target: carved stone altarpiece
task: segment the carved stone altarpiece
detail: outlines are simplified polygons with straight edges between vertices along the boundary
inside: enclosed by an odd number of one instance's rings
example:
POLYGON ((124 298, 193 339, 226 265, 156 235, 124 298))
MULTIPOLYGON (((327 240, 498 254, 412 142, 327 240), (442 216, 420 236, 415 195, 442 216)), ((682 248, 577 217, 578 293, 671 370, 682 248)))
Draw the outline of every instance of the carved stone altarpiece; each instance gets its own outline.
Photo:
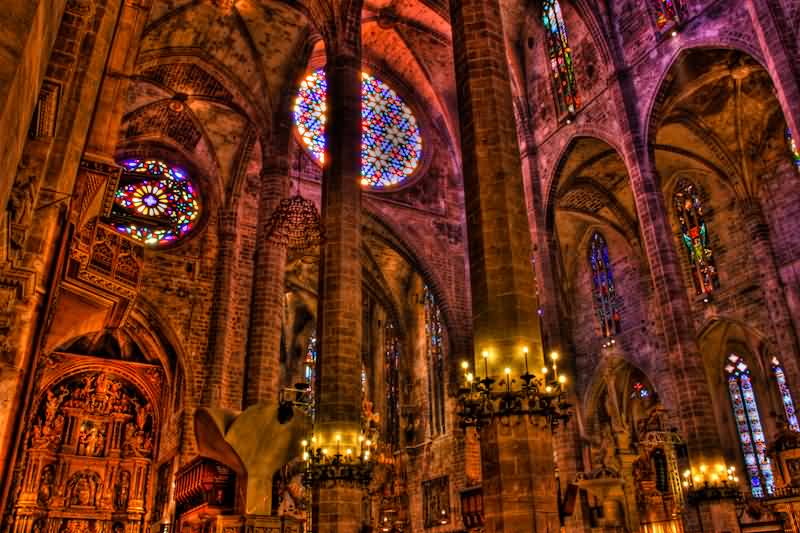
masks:
POLYGON ((157 403, 161 390, 160 370, 151 365, 101 359, 96 357, 58 354, 40 377, 35 393, 34 410, 28 424, 14 506, 13 533, 142 533, 145 513, 152 504, 149 488, 157 437, 159 407, 157 403))

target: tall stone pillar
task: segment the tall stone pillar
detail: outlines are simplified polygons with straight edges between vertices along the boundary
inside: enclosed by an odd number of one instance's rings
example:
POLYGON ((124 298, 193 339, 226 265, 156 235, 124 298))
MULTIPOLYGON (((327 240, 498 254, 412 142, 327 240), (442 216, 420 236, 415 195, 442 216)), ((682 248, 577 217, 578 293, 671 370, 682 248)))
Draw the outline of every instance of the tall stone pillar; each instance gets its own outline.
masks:
MULTIPOLYGON (((477 353, 488 351, 489 375, 499 379, 505 367, 517 375, 524 373, 523 346, 530 349, 529 365, 535 372, 544 364, 537 311, 538 306, 531 262, 531 234, 526 210, 520 153, 515 127, 514 114, 499 0, 451 0, 450 5, 460 121, 473 314, 474 344, 477 353)), ((551 432, 549 428, 520 420, 518 424, 505 425, 495 422, 482 429, 481 448, 485 515, 487 532, 543 532, 559 530, 551 432)), ((478 375, 485 373, 479 364, 478 375)))
POLYGON ((757 271, 761 281, 761 288, 772 328, 772 337, 778 352, 770 355, 777 356, 787 374, 789 383, 800 384, 800 374, 798 370, 798 349, 797 338, 782 281, 780 279, 775 259, 775 255, 769 234, 769 226, 761 204, 757 200, 753 200, 744 206, 743 213, 746 227, 749 232, 753 258, 757 258, 758 266, 757 271))
POLYGON ((782 13, 774 11, 781 9, 767 0, 747 0, 745 4, 751 19, 769 73, 776 88, 776 95, 782 107, 787 124, 797 139, 800 134, 800 71, 797 66, 796 55, 796 45, 791 40, 798 30, 788 25, 782 13))
POLYGON ((261 194, 259 206, 258 239, 256 265, 255 269, 247 366, 247 377, 245 407, 261 402, 272 402, 277 400, 279 389, 280 350, 282 317, 284 308, 285 272, 287 253, 285 246, 274 242, 267 242, 266 227, 273 213, 288 192, 289 185, 288 174, 288 164, 284 158, 281 163, 262 169, 261 176, 261 194))
POLYGON ((688 443, 692 464, 708 463, 713 464, 722 460, 721 446, 713 413, 708 407, 711 401, 702 355, 699 350, 687 290, 675 245, 663 192, 660 186, 653 153, 644 141, 639 117, 643 114, 637 105, 640 100, 630 77, 620 76, 615 96, 620 114, 626 118, 627 131, 622 137, 623 157, 627 164, 640 229, 658 307, 661 330, 665 341, 664 353, 654 364, 660 397, 679 419, 682 432, 688 443))
MULTIPOLYGON (((361 1, 318 0, 317 4, 326 4, 326 10, 316 22, 322 27, 326 48, 327 105, 326 150, 323 172, 321 218, 326 237, 321 249, 320 268, 318 326, 319 338, 317 408, 315 432, 319 445, 326 446, 332 451, 337 448, 359 450, 361 399, 362 286, 360 257, 361 235, 361 38, 361 1), (341 440, 335 443, 337 434, 341 440)), ((321 533, 350 533, 360 530, 362 523, 362 490, 357 486, 341 481, 315 488, 317 531, 321 533)))

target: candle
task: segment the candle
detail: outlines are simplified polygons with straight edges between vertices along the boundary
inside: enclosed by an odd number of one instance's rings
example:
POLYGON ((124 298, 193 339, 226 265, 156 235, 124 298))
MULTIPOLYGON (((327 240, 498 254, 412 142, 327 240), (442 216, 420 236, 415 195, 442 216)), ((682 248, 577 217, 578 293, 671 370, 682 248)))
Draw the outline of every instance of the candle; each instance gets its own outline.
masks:
POLYGON ((511 379, 510 377, 511 369, 507 367, 504 369, 506 377, 507 392, 511 393, 510 392, 511 379))
POLYGON ((464 371, 464 377, 466 382, 469 382, 468 377, 469 373, 468 371, 469 367, 469 363, 467 361, 463 361, 461 364, 462 368, 464 371))
POLYGON ((485 376, 487 379, 489 378, 488 365, 489 352, 485 349, 482 353, 482 356, 484 360, 485 370, 485 376))
POLYGON ((528 354, 529 350, 527 346, 523 348, 524 359, 525 365, 525 374, 529 374, 528 363, 528 354))

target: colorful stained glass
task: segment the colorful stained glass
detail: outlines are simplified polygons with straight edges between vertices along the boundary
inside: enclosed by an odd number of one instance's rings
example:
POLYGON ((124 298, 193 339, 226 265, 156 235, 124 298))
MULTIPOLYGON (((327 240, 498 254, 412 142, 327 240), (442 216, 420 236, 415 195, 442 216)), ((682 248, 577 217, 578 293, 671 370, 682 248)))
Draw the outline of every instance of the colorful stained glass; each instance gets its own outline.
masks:
POLYGON ((440 310, 435 297, 429 287, 424 286, 424 305, 426 336, 427 356, 429 368, 429 391, 431 400, 429 404, 429 415, 432 436, 445 432, 445 405, 444 384, 445 374, 443 327, 440 310))
POLYGON ((773 494, 775 489, 771 465, 767 453, 767 447, 748 367, 745 361, 736 354, 730 354, 724 370, 728 373, 728 388, 741 446, 753 496, 760 497, 773 494))
POLYGON ((799 150, 796 142, 793 137, 791 130, 787 128, 786 133, 786 139, 788 148, 793 161, 799 173, 800 171, 800 150, 799 150))
POLYGON ((663 29, 671 23, 679 21, 679 15, 678 11, 677 0, 653 0, 656 4, 656 9, 657 17, 656 22, 657 26, 660 30, 663 29))
POLYGON ((149 245, 160 245, 176 241, 191 231, 200 215, 200 205, 196 189, 191 179, 184 171, 157 160, 130 160, 123 163, 124 171, 118 188, 115 194, 112 216, 117 231, 127 234, 149 245))
POLYGON ((390 320, 384 327, 384 342, 385 348, 384 367, 385 389, 387 399, 386 408, 386 413, 387 442, 396 448, 400 443, 400 375, 399 371, 400 365, 400 341, 397 335, 395 326, 390 320))
POLYGON ((774 356, 771 361, 773 374, 777 382, 786 418, 786 422, 787 426, 791 431, 800 432, 800 428, 791 393, 787 384, 785 374, 779 360, 774 356))
POLYGON ((650 392, 647 386, 642 383, 637 381, 633 383, 632 387, 633 391, 631 395, 631 399, 646 399, 650 397, 650 392))
POLYGON ((681 238, 686 248, 691 270, 692 280, 698 295, 711 293, 720 286, 713 252, 709 240, 708 229, 704 217, 704 208, 697 189, 689 180, 680 180, 674 196, 674 205, 678 218, 681 230, 681 238))
POLYGON ((316 366, 318 355, 318 343, 315 331, 310 336, 304 360, 304 377, 308 388, 307 397, 312 406, 310 414, 313 420, 315 413, 315 399, 316 377, 316 366))
POLYGON ((577 89, 572 54, 569 44, 566 28, 558 0, 543 0, 543 21, 547 34, 548 53, 559 116, 574 114, 580 105, 577 89))
MULTIPOLYGON (((412 175, 418 167, 422 153, 422 141, 416 118, 411 110, 399 95, 384 82, 366 73, 362 73, 362 145, 361 149, 362 185, 379 190, 398 185, 412 175)), ((325 136, 327 83, 324 70, 320 69, 308 75, 301 84, 295 104, 294 113, 295 124, 306 147, 317 161, 324 164, 326 143, 325 136)))
POLYGON ((607 244, 603 236, 595 232, 591 238, 589 250, 589 261, 592 274, 595 309, 600 323, 602 336, 606 338, 611 337, 620 332, 620 314, 617 308, 617 296, 615 290, 612 267, 609 260, 609 253, 607 244))

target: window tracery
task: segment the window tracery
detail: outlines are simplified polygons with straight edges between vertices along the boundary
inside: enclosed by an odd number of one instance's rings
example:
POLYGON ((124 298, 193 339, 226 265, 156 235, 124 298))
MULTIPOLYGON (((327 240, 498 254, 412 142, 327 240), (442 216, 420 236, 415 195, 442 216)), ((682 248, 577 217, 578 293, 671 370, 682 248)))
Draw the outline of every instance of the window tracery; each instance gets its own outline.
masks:
POLYGON ((773 357, 771 361, 772 371, 777 383, 786 419, 786 425, 791 431, 800 432, 800 427, 794 405, 792 395, 787 383, 785 374, 781 364, 777 357, 773 357))
POLYGON ((746 469, 750 482, 750 488, 754 497, 763 497, 774 493, 775 486, 770 462, 767 456, 767 448, 749 368, 745 361, 738 354, 730 354, 725 367, 728 384, 728 390, 746 469))
POLYGON ((698 191, 694 184, 687 180, 680 180, 672 201, 679 221, 682 241, 686 248, 687 255, 691 270, 691 276, 697 294, 709 294, 719 287, 719 283, 714 254, 709 241, 708 227, 705 221, 704 207, 698 191))
POLYGON ((385 390, 387 400, 386 405, 387 416, 386 414, 387 442, 396 448, 400 443, 400 361, 401 353, 400 340, 397 335, 394 323, 388 321, 384 328, 385 356, 384 360, 385 390))
POLYGON ((610 263, 607 243, 601 233, 595 232, 592 236, 589 249, 589 260, 592 276, 595 308, 601 327, 602 336, 606 338, 611 337, 620 332, 620 314, 617 308, 617 300, 612 267, 610 263))
POLYGON ((656 25, 660 31, 672 23, 679 21, 678 5, 677 0, 654 0, 656 7, 656 25))
POLYGON ((558 0, 543 0, 543 21, 546 33, 548 57, 550 64, 553 84, 559 116, 574 114, 580 105, 575 76, 572 52, 569 44, 567 32, 560 5, 558 0))
MULTIPOLYGON (((419 165, 422 153, 422 140, 415 115, 401 97, 383 81, 367 73, 362 73, 362 146, 361 150, 362 170, 362 185, 377 190, 399 185, 414 173, 419 165)), ((303 142, 316 161, 323 165, 325 158, 325 135, 327 84, 324 70, 320 69, 309 74, 301 84, 295 101, 294 116, 295 124, 303 142)))
POLYGON ((788 149, 793 162, 799 173, 800 171, 800 151, 790 129, 787 128, 786 133, 786 140, 788 149))
POLYGON ((429 417, 431 428, 431 435, 437 435, 445 432, 445 406, 444 383, 445 376, 443 327, 440 310, 432 291, 429 287, 424 286, 424 305, 426 340, 429 377, 429 417))
POLYGON ((196 188, 191 178, 185 171, 158 160, 135 160, 123 161, 124 169, 119 186, 115 194, 112 210, 113 225, 117 230, 149 245, 161 245, 174 242, 188 234, 194 227, 199 217, 201 208, 196 188))

